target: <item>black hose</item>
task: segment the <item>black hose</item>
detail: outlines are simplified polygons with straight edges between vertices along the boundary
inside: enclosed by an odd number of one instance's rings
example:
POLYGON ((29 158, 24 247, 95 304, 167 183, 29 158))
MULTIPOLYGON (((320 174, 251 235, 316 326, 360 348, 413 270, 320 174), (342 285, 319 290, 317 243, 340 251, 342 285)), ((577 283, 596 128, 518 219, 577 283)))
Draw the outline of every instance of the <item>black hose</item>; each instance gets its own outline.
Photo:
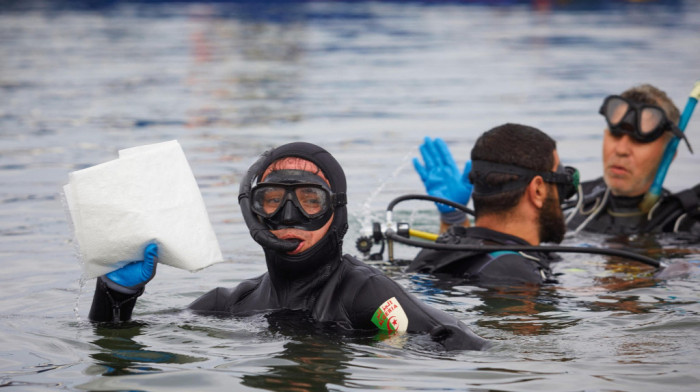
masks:
MULTIPOLYGON (((443 250, 455 250, 487 252, 496 251, 524 251, 597 254, 622 257, 637 261, 658 268, 665 268, 665 264, 660 261, 651 258, 640 254, 624 250, 589 247, 556 246, 510 245, 476 245, 454 244, 444 244, 413 240, 400 236, 392 230, 387 230, 385 234, 386 238, 408 245, 430 249, 443 250)), ((448 205, 463 211, 474 216, 474 211, 461 204, 445 199, 428 195, 416 194, 410 194, 397 197, 390 202, 387 207, 387 211, 391 212, 398 203, 408 200, 426 200, 448 205)))
POLYGON ((395 206, 399 203, 406 200, 424 200, 433 201, 442 204, 448 205, 464 212, 473 216, 474 215, 474 211, 466 207, 465 205, 441 198, 428 195, 418 194, 410 194, 406 195, 400 196, 391 201, 387 207, 387 211, 392 211, 395 206))
POLYGON ((385 233, 386 238, 407 245, 438 250, 450 250, 473 251, 481 252, 485 253, 495 251, 525 251, 548 252, 597 254, 622 257, 643 263, 656 268, 666 268, 665 264, 649 257, 632 252, 623 250, 588 247, 556 246, 511 245, 480 245, 450 244, 438 243, 414 240, 400 236, 392 230, 388 229, 385 233))

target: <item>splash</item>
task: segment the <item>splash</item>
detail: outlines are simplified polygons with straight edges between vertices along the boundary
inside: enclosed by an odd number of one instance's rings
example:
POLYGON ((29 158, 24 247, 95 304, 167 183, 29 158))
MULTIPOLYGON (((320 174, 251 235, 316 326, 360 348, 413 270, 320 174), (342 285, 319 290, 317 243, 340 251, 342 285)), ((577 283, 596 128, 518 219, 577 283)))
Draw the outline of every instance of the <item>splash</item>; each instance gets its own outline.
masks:
POLYGON ((372 216, 372 203, 383 190, 390 181, 398 177, 411 160, 413 152, 407 152, 402 158, 400 162, 390 175, 380 182, 376 189, 372 192, 370 194, 363 203, 358 216, 354 215, 353 217, 360 222, 361 231, 370 230, 371 232, 373 214, 372 216))
MULTIPOLYGON (((59 192, 61 203, 65 212, 70 231, 72 235, 68 242, 72 242, 73 254, 78 261, 81 267, 81 271, 85 270, 83 261, 75 234, 75 227, 65 193, 62 188, 59 192)), ((78 282, 78 290, 73 309, 76 320, 80 323, 82 321, 79 312, 80 299, 87 281, 84 272, 82 272, 78 282)))
POLYGON ((82 322, 79 311, 80 298, 81 298, 83 291, 87 281, 84 274, 83 274, 78 281, 78 291, 74 305, 73 311, 77 322, 79 323, 82 322))

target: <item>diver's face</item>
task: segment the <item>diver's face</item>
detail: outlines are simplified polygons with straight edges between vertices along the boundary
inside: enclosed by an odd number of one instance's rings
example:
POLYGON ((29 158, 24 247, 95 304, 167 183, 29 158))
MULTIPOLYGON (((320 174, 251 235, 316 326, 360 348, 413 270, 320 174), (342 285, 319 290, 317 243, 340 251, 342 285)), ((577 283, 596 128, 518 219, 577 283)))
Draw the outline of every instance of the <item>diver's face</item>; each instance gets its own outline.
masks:
MULTIPOLYGON (((287 254, 297 254, 306 251, 320 241, 326 234, 333 220, 332 216, 326 224, 319 229, 311 231, 294 228, 285 228, 271 231, 275 236, 281 239, 295 239, 301 241, 295 249, 287 254)), ((316 174, 328 183, 328 181, 323 174, 315 164, 309 161, 300 158, 292 157, 287 157, 273 164, 275 170, 302 170, 311 172, 316 174)), ((272 170, 272 166, 267 169, 263 175, 263 180, 272 170)))
POLYGON ((620 196, 640 196, 648 191, 654 179, 659 164, 666 146, 671 134, 667 133, 661 137, 649 143, 641 143, 632 138, 627 133, 617 137, 612 135, 607 128, 604 133, 603 148, 603 157, 604 179, 606 184, 610 189, 613 195, 620 196))

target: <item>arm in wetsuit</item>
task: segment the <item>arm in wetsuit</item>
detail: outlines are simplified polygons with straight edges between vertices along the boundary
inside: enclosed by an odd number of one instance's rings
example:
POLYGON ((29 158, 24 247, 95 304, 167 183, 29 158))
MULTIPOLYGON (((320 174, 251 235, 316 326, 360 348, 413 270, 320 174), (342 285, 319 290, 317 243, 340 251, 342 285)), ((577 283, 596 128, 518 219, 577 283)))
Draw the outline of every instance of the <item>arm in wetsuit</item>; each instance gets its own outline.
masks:
POLYGON ((484 339, 478 336, 468 328, 466 324, 445 312, 426 305, 413 295, 409 293, 395 282, 378 271, 370 269, 377 272, 368 277, 351 292, 353 296, 348 312, 353 327, 366 329, 375 328, 389 332, 402 331, 417 333, 428 333, 434 341, 439 342, 446 350, 480 350, 488 347, 489 343, 484 339))
POLYGON ((90 321, 105 322, 117 322, 130 320, 137 297, 144 293, 145 285, 155 276, 158 256, 158 249, 156 244, 148 244, 144 250, 144 260, 132 262, 117 270, 97 278, 95 291, 89 315, 90 321))
POLYGON ((229 288, 219 287, 208 292, 197 299, 188 306, 189 309, 199 313, 206 314, 226 313, 227 314, 240 314, 253 313, 266 308, 270 308, 270 297, 267 290, 259 290, 267 281, 264 274, 258 277, 242 281, 239 285, 234 288, 229 288))
POLYGON ((89 316, 89 320, 99 322, 117 322, 130 320, 137 298, 143 293, 143 289, 133 293, 123 293, 109 288, 104 276, 97 277, 97 281, 89 316))

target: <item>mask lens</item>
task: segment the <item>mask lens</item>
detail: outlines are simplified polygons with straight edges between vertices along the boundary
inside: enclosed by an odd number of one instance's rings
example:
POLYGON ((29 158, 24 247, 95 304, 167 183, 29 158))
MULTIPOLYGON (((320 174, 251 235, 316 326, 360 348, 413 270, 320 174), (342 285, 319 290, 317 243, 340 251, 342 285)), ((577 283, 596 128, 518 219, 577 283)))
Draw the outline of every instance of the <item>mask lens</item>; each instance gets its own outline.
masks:
POLYGON ((617 97, 612 97, 607 100, 604 109, 604 114, 610 126, 616 126, 620 124, 625 117, 630 108, 629 104, 621 98, 617 97))
POLYGON ((649 134, 658 129, 661 125, 665 117, 664 113, 661 109, 653 107, 645 107, 641 112, 641 123, 639 127, 640 132, 645 135, 649 134))
POLYGON ((329 195, 323 189, 312 187, 297 187, 294 191, 300 206, 309 217, 317 216, 326 212, 329 206, 329 195))
POLYGON ((252 193, 253 208, 255 212, 263 216, 268 217, 275 214, 283 204, 285 200, 286 189, 282 187, 259 187, 261 188, 254 189, 252 193))
POLYGON ((311 186, 307 184, 301 185, 285 185, 279 184, 271 185, 261 184, 253 189, 251 193, 252 207, 253 211, 264 218, 269 218, 277 214, 289 202, 294 205, 296 209, 306 217, 312 219, 324 214, 331 208, 330 203, 331 197, 329 192, 321 187, 311 186))

